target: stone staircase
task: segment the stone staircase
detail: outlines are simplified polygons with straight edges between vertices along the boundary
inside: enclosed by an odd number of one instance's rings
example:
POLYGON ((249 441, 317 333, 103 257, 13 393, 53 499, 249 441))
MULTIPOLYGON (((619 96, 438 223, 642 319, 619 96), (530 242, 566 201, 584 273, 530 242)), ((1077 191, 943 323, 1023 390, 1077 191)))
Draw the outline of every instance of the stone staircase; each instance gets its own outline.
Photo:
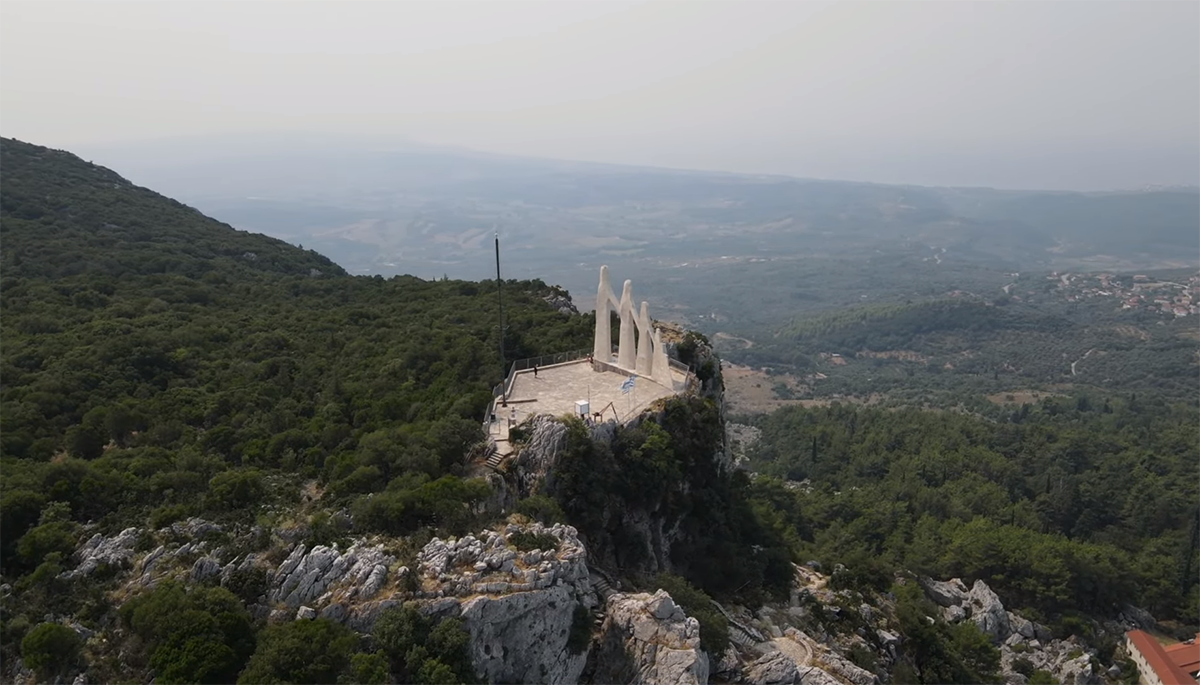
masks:
POLYGON ((478 458, 483 460, 487 466, 495 471, 500 472, 500 467, 504 460, 512 454, 512 450, 510 445, 506 439, 498 439, 492 439, 487 441, 486 446, 478 458))
POLYGON ((717 609, 726 619, 728 624, 730 640, 736 644, 744 648, 751 648, 767 640, 759 631, 748 625, 741 623, 736 619, 717 601, 713 600, 712 603, 717 609))
POLYGON ((503 460, 504 456, 493 446, 486 460, 486 465, 494 470, 500 471, 499 470, 500 465, 503 460))
POLYGON ((740 626, 730 622, 728 633, 730 641, 744 649, 749 649, 754 647, 760 643, 755 638, 740 626))
POLYGON ((615 592, 606 578, 593 572, 590 576, 591 585, 599 600, 599 605, 594 615, 594 625, 598 627, 602 625, 607 615, 606 608, 608 600, 615 592))

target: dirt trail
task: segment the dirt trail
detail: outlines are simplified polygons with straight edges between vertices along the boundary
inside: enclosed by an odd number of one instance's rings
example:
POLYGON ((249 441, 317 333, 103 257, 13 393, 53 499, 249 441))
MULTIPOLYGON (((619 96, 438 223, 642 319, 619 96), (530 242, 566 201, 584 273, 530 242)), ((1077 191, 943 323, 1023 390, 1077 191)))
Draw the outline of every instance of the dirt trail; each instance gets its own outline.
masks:
POLYGON ((1071 375, 1073 376, 1077 375, 1076 366, 1079 362, 1084 360, 1088 358, 1092 352, 1097 351, 1093 348, 1087 351, 1080 359, 1076 360, 1071 363, 1071 375))

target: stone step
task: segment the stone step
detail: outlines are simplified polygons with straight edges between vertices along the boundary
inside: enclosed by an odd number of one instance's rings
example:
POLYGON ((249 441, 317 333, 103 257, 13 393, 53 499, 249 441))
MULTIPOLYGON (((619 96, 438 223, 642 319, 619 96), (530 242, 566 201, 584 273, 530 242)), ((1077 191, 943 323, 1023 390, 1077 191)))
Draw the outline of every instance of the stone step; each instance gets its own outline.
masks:
POLYGON ((605 603, 614 592, 608 582, 603 577, 597 576, 592 576, 592 585, 601 601, 605 603))
POLYGON ((736 644, 747 648, 755 646, 759 643, 750 635, 736 626, 730 624, 729 629, 729 639, 736 644))

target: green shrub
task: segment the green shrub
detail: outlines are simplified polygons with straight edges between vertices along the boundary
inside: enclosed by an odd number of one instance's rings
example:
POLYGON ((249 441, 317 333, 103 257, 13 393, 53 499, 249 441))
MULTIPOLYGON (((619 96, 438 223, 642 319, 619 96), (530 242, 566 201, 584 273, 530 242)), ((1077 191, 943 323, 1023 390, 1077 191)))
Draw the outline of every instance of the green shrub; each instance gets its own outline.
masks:
POLYGON ((593 618, 591 612, 581 604, 576 604, 573 612, 572 621, 567 643, 567 649, 572 654, 579 654, 586 650, 591 640, 593 618))
POLYGON ((1012 661, 1012 670, 1029 678, 1033 674, 1036 669, 1032 661, 1025 657, 1018 657, 1012 661))
POLYGON ((531 551, 537 549, 545 551, 553 551, 558 549, 559 542, 556 537, 548 533, 534 533, 527 531, 520 531, 509 536, 508 541, 519 550, 524 551, 531 551))
POLYGON ((122 605, 118 613, 125 626, 140 637, 149 653, 149 660, 162 682, 186 682, 231 683, 255 647, 255 637, 249 614, 236 596, 226 589, 217 587, 190 587, 168 581, 122 605))
POLYGON ((445 619, 434 625, 430 619, 420 614, 414 605, 410 603, 402 607, 386 610, 374 626, 373 635, 377 644, 390 661, 393 676, 400 682, 429 683, 451 683, 474 682, 478 680, 471 664, 468 652, 470 638, 457 619, 445 619))
POLYGON ((1028 681, 1029 685, 1059 685, 1059 681, 1054 678, 1053 674, 1046 670, 1038 669, 1031 674, 1028 681))
POLYGON ((388 660, 382 651, 377 651, 373 653, 357 653, 351 656, 349 669, 346 675, 338 680, 347 685, 382 685, 389 682, 388 660))
POLYGON ((47 555, 56 552, 62 554, 64 558, 68 557, 74 552, 76 545, 76 538, 73 524, 61 520, 37 526, 29 530, 19 541, 17 547, 18 554, 28 567, 38 566, 47 555))
POLYGON ((192 513, 189 506, 182 504, 166 504, 156 508, 150 513, 149 520, 151 528, 157 530, 167 527, 176 522, 186 519, 192 513))
POLYGON ((215 505, 233 509, 244 507, 261 502, 266 492, 261 471, 254 469, 235 470, 223 471, 213 476, 209 483, 209 495, 215 505))
POLYGON ((851 661, 856 665, 868 671, 875 672, 878 667, 878 660, 874 651, 863 645, 859 644, 855 644, 851 648, 848 654, 851 661))
POLYGON ((254 685, 261 683, 335 683, 351 667, 351 657, 357 650, 360 638, 348 628, 327 619, 301 620, 268 626, 260 635, 257 648, 238 679, 238 683, 254 685))
POLYGON ((518 501, 515 507, 515 511, 545 524, 561 523, 566 521, 566 516, 558 502, 546 495, 535 495, 518 501))
POLYGON ((509 441, 514 444, 527 444, 531 436, 531 432, 529 428, 524 426, 514 426, 509 429, 509 441))
POLYGON ((24 664, 44 678, 56 673, 65 672, 78 663, 82 641, 75 631, 58 623, 41 623, 28 632, 21 642, 21 653, 24 664))

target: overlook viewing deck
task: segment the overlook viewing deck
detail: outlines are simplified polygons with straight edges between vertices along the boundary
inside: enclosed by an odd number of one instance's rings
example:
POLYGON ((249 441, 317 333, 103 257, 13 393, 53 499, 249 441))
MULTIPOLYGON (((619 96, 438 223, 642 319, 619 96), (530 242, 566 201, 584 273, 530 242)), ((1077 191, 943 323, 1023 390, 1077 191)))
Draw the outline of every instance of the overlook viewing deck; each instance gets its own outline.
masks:
POLYGON ((647 303, 642 301, 640 310, 634 307, 631 281, 625 280, 620 300, 611 290, 607 266, 601 266, 598 290, 593 350, 579 350, 513 362, 503 383, 497 387, 485 421, 489 440, 494 446, 486 462, 494 469, 513 451, 509 439, 509 429, 535 415, 580 416, 580 401, 586 403, 585 420, 626 422, 657 400, 686 391, 697 379, 687 365, 669 357, 660 329, 649 316, 647 303), (619 345, 611 345, 610 313, 620 314, 619 345))
POLYGON ((623 423, 641 412, 655 401, 681 392, 687 388, 690 375, 686 369, 671 368, 673 387, 669 388, 649 378, 638 377, 631 392, 624 394, 620 386, 632 375, 610 364, 581 359, 537 368, 536 376, 532 367, 513 372, 506 407, 501 406, 498 397, 495 408, 495 421, 489 421, 488 436, 496 442, 497 455, 502 459, 512 453, 507 439, 509 426, 519 424, 534 415, 576 415, 576 401, 588 400, 590 414, 602 413, 601 420, 612 420, 623 423))

